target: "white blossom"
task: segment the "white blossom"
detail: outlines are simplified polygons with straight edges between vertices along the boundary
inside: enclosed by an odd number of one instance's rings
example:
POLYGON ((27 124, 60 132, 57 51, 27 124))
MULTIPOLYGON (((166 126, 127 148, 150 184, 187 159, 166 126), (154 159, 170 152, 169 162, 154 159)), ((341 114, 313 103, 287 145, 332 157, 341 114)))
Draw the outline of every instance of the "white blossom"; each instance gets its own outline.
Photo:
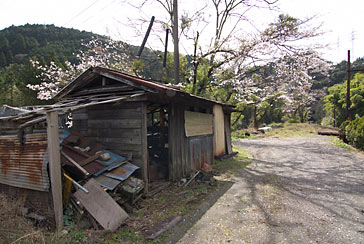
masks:
POLYGON ((41 100, 48 100, 58 93, 60 89, 68 83, 73 80, 83 72, 90 67, 100 66, 110 68, 122 70, 124 72, 131 73, 131 67, 130 58, 126 53, 124 43, 110 39, 102 40, 95 38, 87 43, 82 43, 88 50, 85 52, 81 50, 75 55, 79 62, 77 64, 73 64, 68 61, 64 63, 65 68, 59 67, 56 63, 52 61, 47 65, 41 66, 38 60, 31 60, 30 63, 40 71, 40 75, 37 75, 36 78, 40 79, 42 83, 34 85, 28 84, 27 87, 32 90, 37 91, 37 98, 41 100))

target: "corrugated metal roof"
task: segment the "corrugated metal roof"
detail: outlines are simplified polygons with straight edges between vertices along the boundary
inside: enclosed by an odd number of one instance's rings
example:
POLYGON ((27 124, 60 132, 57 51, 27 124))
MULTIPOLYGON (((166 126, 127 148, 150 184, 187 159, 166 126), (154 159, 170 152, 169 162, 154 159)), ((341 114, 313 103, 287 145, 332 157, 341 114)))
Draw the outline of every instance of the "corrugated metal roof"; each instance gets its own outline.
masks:
POLYGON ((221 105, 225 107, 236 107, 233 105, 227 104, 225 103, 194 95, 180 89, 176 86, 171 84, 166 84, 152 80, 148 80, 128 74, 122 72, 117 70, 114 70, 102 67, 91 67, 87 70, 61 90, 55 97, 61 99, 68 95, 72 92, 78 89, 82 89, 99 76, 107 76, 113 79, 122 79, 130 81, 139 87, 143 90, 143 87, 148 88, 146 91, 150 91, 170 93, 174 93, 182 95, 186 98, 196 99, 221 105))
POLYGON ((38 133, 34 134, 30 134, 24 135, 24 144, 22 145, 17 135, 7 136, 0 136, 0 183, 17 187, 42 191, 49 191, 50 184, 47 169, 47 163, 48 159, 47 150, 47 133, 38 133))

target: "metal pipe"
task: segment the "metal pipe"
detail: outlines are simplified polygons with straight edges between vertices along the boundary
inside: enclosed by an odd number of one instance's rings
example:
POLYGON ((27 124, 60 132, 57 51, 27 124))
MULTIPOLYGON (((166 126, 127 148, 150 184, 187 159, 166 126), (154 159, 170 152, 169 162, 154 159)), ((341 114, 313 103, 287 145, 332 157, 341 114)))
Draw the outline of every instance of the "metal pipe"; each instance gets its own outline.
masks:
POLYGON ((78 183, 73 179, 71 177, 64 173, 64 176, 69 180, 77 187, 86 193, 90 192, 89 191, 81 185, 78 183))

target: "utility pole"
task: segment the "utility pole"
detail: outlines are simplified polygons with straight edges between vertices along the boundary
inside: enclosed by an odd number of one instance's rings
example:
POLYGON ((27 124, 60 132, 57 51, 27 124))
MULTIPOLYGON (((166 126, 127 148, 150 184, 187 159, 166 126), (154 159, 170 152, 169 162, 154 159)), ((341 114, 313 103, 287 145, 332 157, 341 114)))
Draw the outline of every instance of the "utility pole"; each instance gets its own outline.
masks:
POLYGON ((178 24, 178 7, 177 0, 173 0, 173 30, 174 48, 174 83, 177 84, 179 83, 179 51, 178 24))
POLYGON ((137 55, 139 57, 140 57, 144 48, 146 43, 151 31, 155 18, 155 16, 152 16, 151 20, 144 38, 142 44, 139 49, 137 55))
POLYGON ((166 30, 165 45, 164 56, 163 63, 163 67, 166 67, 167 60, 168 44, 168 34, 169 36, 170 29, 167 28, 166 30))
POLYGON ((349 120, 350 120, 350 50, 348 50, 347 57, 347 83, 346 100, 346 119, 349 120))

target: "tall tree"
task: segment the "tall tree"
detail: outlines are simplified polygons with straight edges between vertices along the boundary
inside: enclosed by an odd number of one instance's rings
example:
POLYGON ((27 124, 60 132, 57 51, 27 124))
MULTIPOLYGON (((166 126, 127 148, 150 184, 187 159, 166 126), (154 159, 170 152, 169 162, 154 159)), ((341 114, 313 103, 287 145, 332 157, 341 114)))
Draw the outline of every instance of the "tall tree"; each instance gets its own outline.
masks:
MULTIPOLYGON (((193 59, 190 73, 192 77, 187 80, 193 84, 188 86, 190 91, 198 95, 207 96, 211 96, 210 92, 216 84, 216 75, 228 66, 235 66, 239 71, 244 72, 257 62, 268 62, 290 53, 302 49, 293 43, 301 40, 314 37, 319 34, 316 27, 307 28, 307 24, 311 19, 300 20, 287 15, 280 15, 276 22, 270 24, 265 31, 257 31, 253 33, 244 32, 243 28, 247 26, 251 21, 248 16, 249 11, 253 9, 269 9, 274 8, 276 1, 258 0, 251 1, 241 0, 206 0, 200 5, 192 10, 185 9, 180 19, 180 36, 184 38, 185 46, 187 41, 192 41, 191 47, 194 47, 194 53, 190 55, 193 59), (200 68, 205 71, 205 77, 201 79, 197 79, 200 68), (213 31, 210 26, 214 26, 213 31)), ((173 22, 171 12, 172 0, 158 0, 157 2, 163 6, 167 14, 165 19, 160 18, 161 26, 165 28, 170 26, 173 22)), ((143 0, 139 8, 145 9, 150 7, 153 1, 143 0)), ((182 1, 179 6, 184 6, 182 1)))

